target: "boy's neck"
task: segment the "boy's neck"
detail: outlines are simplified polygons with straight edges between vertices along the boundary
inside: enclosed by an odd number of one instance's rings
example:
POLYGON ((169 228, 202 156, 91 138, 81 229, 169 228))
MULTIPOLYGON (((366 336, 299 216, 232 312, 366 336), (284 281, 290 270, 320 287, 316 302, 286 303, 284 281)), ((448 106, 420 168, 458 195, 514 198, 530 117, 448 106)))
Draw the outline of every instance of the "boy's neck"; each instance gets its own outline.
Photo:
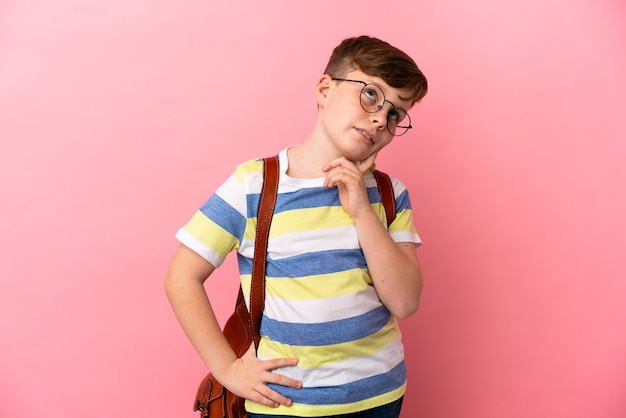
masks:
POLYGON ((320 178, 325 177, 326 173, 322 169, 327 163, 338 157, 335 150, 317 143, 314 138, 310 138, 301 144, 293 146, 287 150, 287 154, 289 162, 288 166, 287 175, 294 178, 320 178))

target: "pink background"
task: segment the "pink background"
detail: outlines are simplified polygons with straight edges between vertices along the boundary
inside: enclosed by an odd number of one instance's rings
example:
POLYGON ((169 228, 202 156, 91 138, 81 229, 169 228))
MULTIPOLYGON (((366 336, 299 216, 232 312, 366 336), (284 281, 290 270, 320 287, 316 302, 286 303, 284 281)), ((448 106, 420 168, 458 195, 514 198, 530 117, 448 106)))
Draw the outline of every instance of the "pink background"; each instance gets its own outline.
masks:
MULTIPOLYGON (((87 0, 83 1, 5 0, 0 4, 0 246, 2 273, 0 293, 0 416, 9 418, 126 417, 196 417, 191 408, 198 380, 206 372, 173 318, 161 283, 176 242, 172 235, 240 161, 270 154, 307 137, 315 114, 313 88, 333 47, 344 37, 365 33, 386 39, 413 55, 430 80, 431 92, 412 112, 415 131, 393 143, 379 159, 379 167, 403 179, 412 193, 417 225, 426 245, 419 251, 427 279, 420 312, 403 323, 410 379, 403 417, 441 418, 616 418, 626 416, 626 283, 624 246, 626 201, 626 8, 621 0, 480 0, 255 2, 87 0)), ((222 320, 233 306, 237 279, 233 259, 211 279, 210 288, 228 288, 216 306, 222 320)))

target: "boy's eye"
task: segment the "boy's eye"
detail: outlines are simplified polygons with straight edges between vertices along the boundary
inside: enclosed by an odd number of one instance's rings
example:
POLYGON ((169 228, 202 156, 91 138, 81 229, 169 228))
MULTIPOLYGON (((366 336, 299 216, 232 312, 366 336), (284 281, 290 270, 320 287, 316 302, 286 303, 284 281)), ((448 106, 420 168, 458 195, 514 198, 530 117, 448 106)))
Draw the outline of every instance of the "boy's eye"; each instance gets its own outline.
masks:
POLYGON ((378 102, 379 98, 379 94, 375 91, 377 90, 367 87, 363 89, 362 96, 364 103, 368 106, 375 106, 378 102))
POLYGON ((401 109, 393 108, 389 111, 388 116, 388 120, 394 124, 397 125, 403 121, 406 117, 407 113, 401 109))

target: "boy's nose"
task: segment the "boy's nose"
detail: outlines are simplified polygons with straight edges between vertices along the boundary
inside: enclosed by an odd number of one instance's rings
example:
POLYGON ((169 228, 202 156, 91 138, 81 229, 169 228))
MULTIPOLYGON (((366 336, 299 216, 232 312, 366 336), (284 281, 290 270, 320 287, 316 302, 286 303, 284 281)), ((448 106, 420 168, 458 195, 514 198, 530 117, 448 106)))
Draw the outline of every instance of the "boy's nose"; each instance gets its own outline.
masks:
POLYGON ((370 114, 370 122, 374 125, 375 125, 377 130, 384 129, 385 129, 387 123, 387 119, 386 117, 387 115, 385 110, 381 110, 381 111, 374 113, 370 114))

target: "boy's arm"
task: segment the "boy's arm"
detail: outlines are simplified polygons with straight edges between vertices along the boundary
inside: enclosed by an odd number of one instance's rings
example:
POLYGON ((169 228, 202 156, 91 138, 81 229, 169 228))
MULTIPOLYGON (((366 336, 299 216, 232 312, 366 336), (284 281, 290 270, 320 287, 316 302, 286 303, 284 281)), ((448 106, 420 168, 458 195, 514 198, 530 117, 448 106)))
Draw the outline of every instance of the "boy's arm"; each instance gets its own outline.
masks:
POLYGON ((423 284, 422 272, 416 252, 416 245, 412 243, 395 243, 387 230, 373 210, 368 198, 363 176, 372 166, 374 159, 370 158, 358 166, 343 157, 329 163, 325 168, 327 174, 325 186, 330 187, 337 186, 342 206, 352 217, 356 227, 360 244, 363 251, 374 286, 380 299, 393 315, 399 318, 406 318, 417 311, 423 284))
POLYGON ((242 358, 237 358, 223 334, 210 303, 203 284, 215 269, 213 265, 189 248, 181 244, 175 253, 168 269, 165 280, 166 293, 175 314, 185 333, 203 361, 221 383, 237 395, 268 406, 291 405, 291 400, 279 394, 268 387, 267 382, 297 388, 301 387, 301 382, 270 372, 277 368, 297 365, 297 359, 290 358, 261 361, 256 358, 254 344, 242 358))
POLYGON ((423 285, 423 278, 420 264, 416 252, 416 245, 412 243, 395 243, 375 213, 372 211, 354 219, 359 239, 375 289, 379 297, 392 314, 401 319, 408 317, 417 311, 423 285))

